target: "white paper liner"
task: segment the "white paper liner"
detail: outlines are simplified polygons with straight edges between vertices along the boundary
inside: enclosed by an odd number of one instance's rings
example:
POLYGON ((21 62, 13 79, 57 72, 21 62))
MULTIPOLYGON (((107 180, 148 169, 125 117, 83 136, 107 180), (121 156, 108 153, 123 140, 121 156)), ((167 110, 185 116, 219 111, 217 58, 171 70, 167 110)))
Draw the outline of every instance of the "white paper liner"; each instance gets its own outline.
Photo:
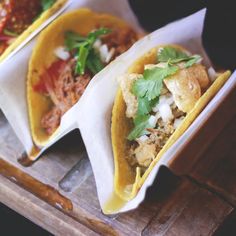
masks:
MULTIPOLYGON (((134 61, 154 47, 158 45, 171 43, 180 44, 188 49, 192 52, 197 53, 204 56, 204 64, 208 66, 210 65, 209 61, 201 45, 201 32, 202 32, 205 9, 199 12, 177 22, 170 24, 163 28, 154 32, 138 42, 129 50, 118 58, 94 78, 87 88, 81 100, 80 110, 77 109, 78 124, 91 162, 95 177, 99 200, 103 209, 111 197, 114 191, 113 189, 114 173, 113 158, 111 140, 111 116, 112 108, 116 93, 118 88, 118 84, 116 78, 120 75, 124 74, 134 61)), ((159 169, 163 165, 168 166, 168 162, 175 157, 176 153, 188 142, 190 136, 194 135, 204 122, 222 101, 222 97, 227 95, 232 87, 236 82, 236 72, 228 81, 213 100, 208 105, 191 126, 171 148, 167 151, 156 165, 135 198, 126 204, 123 208, 118 211, 113 213, 123 212, 131 210, 135 208, 144 200, 147 188, 152 184, 159 169)))
MULTIPOLYGON (((99 201, 102 209, 113 192, 113 177, 114 171, 110 132, 111 124, 111 112, 115 96, 118 86, 116 77, 126 72, 133 61, 137 59, 152 48, 160 44, 173 43, 180 44, 184 46, 194 53, 205 54, 201 45, 201 35, 205 10, 203 10, 195 14, 182 20, 171 24, 147 36, 134 45, 129 51, 119 57, 102 71, 94 77, 87 88, 84 94, 76 105, 71 108, 63 117, 57 136, 50 141, 43 151, 71 130, 76 128, 80 129, 94 172, 97 188, 99 201)), ((0 65, 0 106, 24 147, 28 153, 32 150, 33 144, 31 137, 28 118, 26 95, 26 78, 28 63, 32 49, 35 44, 35 38, 21 50, 16 53, 11 59, 6 61, 0 65)), ((150 174, 136 197, 117 212, 124 212, 135 208, 143 201, 147 189, 152 183, 161 165, 167 165, 168 161, 173 158, 177 150, 183 147, 189 136, 193 135, 208 115, 207 111, 214 110, 219 103, 222 96, 226 96, 230 88, 235 81, 235 73, 218 94, 184 134, 166 153, 150 174)), ((126 0, 113 1, 109 0, 100 0, 98 5, 96 0, 91 1, 73 1, 68 9, 74 9, 83 6, 89 6, 93 9, 103 12, 109 12, 128 20, 136 29, 140 29, 135 18, 128 7, 126 0)), ((205 58, 205 64, 209 64, 207 58, 205 58)))
MULTIPOLYGON (((0 107, 12 126, 16 134, 22 143, 27 153, 30 153, 33 147, 33 142, 31 136, 28 117, 26 95, 26 81, 28 65, 32 50, 36 42, 37 37, 30 41, 34 36, 60 14, 83 7, 87 7, 98 12, 104 12, 112 14, 122 18, 131 25, 139 32, 143 32, 142 28, 138 24, 136 18, 129 7, 127 0, 112 1, 110 0, 99 0, 99 5, 97 0, 70 0, 62 9, 49 19, 25 41, 2 63, 0 65, 0 69, 1 73, 0 78, 0 107)), ((42 149, 39 155, 58 140, 76 127, 75 117, 73 117, 73 108, 64 115, 58 132, 49 142, 47 146, 42 149)))

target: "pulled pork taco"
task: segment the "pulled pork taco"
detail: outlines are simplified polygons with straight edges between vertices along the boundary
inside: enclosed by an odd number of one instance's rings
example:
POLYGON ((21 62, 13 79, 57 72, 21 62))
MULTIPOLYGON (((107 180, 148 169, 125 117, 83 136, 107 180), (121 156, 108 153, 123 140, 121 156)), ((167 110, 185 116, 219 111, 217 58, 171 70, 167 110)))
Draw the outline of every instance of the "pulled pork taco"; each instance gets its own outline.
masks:
POLYGON ((49 139, 53 137, 58 129, 63 114, 67 111, 79 100, 91 79, 116 57, 128 49, 137 39, 137 35, 129 25, 122 20, 107 14, 99 14, 86 9, 80 9, 61 16, 42 32, 38 40, 30 61, 29 66, 27 88, 29 115, 32 134, 33 139, 36 145, 40 147, 45 146, 49 139))
POLYGON ((60 8, 62 7, 66 0, 0 0, 0 62, 11 52, 37 28, 48 18, 53 14, 60 8))
POLYGON ((130 200, 135 197, 138 191, 153 168, 167 150, 185 131, 222 86, 230 76, 230 71, 222 73, 216 73, 212 67, 208 69, 201 63, 202 59, 200 55, 193 55, 185 49, 176 45, 164 45, 153 49, 134 63, 127 73, 118 78, 120 87, 115 100, 112 115, 112 124, 111 128, 112 136, 112 142, 115 166, 115 174, 114 179, 115 193, 122 199, 126 201, 130 200))

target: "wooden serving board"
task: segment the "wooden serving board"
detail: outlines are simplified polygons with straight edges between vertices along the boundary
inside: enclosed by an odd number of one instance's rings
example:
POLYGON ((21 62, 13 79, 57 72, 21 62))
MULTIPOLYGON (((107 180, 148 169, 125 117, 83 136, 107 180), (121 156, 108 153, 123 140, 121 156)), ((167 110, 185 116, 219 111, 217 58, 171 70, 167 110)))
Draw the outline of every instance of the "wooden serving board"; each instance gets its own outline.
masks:
POLYGON ((182 154, 183 158, 170 167, 176 174, 185 174, 178 177, 164 167, 160 171, 153 186, 149 188, 145 200, 138 209, 127 213, 107 217, 102 213, 98 202, 94 178, 79 131, 74 131, 56 144, 31 167, 24 167, 16 161, 25 152, 2 113, 0 111, 0 201, 52 233, 56 235, 161 235, 219 235, 227 229, 232 221, 236 220, 236 105, 236 92, 234 88, 231 94, 218 110, 208 123, 194 139, 182 154), (184 163, 191 161, 191 156, 198 157, 193 159, 195 165, 186 165, 185 172, 183 169, 184 163))

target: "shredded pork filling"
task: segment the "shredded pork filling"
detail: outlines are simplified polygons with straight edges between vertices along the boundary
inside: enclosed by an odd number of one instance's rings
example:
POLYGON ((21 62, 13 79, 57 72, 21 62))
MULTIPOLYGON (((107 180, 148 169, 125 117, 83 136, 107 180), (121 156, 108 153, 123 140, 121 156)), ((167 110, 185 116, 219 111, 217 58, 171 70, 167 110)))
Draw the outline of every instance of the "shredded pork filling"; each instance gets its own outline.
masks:
POLYGON ((46 131, 49 134, 53 133, 60 124, 61 116, 67 111, 79 100, 88 84, 91 78, 88 72, 82 76, 75 76, 74 73, 75 63, 76 63, 74 59, 70 59, 68 63, 65 65, 64 69, 51 89, 47 89, 50 97, 53 102, 53 106, 51 108, 43 117, 41 121, 41 125, 46 131))
MULTIPOLYGON (((53 133, 60 124, 61 116, 67 111, 79 100, 91 79, 92 75, 89 71, 85 71, 85 75, 76 76, 74 72, 76 64, 76 60, 74 59, 69 59, 57 78, 54 79, 54 85, 47 89, 48 95, 51 99, 53 103, 51 109, 45 114, 43 116, 41 120, 41 125, 49 135, 53 133)), ((113 52, 110 57, 110 61, 128 49, 137 39, 137 37, 133 30, 129 29, 123 30, 112 30, 112 32, 107 35, 101 37, 101 41, 102 45, 106 45, 109 51, 113 52)))

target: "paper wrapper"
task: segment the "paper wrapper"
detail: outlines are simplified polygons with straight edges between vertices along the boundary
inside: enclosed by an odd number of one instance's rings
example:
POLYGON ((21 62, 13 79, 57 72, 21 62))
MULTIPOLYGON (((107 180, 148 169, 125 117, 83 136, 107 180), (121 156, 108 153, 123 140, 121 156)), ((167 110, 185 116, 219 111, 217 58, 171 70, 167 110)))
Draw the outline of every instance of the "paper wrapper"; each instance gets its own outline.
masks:
MULTIPOLYGON (((77 111, 77 121, 92 165, 96 181, 98 194, 101 206, 107 212, 107 204, 113 195, 114 168, 113 163, 113 158, 111 140, 111 116, 112 108, 118 86, 116 78, 126 72, 133 62, 154 47, 159 45, 175 43, 183 46, 192 52, 202 55, 204 59, 203 63, 207 66, 211 66, 201 43, 201 31, 202 33, 205 9, 191 16, 168 25, 154 32, 138 42, 128 51, 111 64, 94 78, 87 88, 81 101, 81 107, 77 111)), ((123 205, 123 207, 116 212, 124 212, 136 208, 144 199, 147 188, 152 184, 162 164, 168 167, 170 161, 180 149, 186 145, 189 137, 193 136, 201 125, 209 116, 220 103, 224 96, 228 94, 232 86, 236 84, 236 74, 235 72, 223 87, 207 106, 204 110, 175 144, 163 155, 161 159, 156 165, 134 199, 123 205)))
MULTIPOLYGON (((170 43, 181 44, 192 52, 205 56, 201 43, 201 35, 205 11, 203 10, 191 16, 171 24, 147 36, 138 42, 128 51, 119 57, 102 71, 93 78, 79 102, 74 106, 63 116, 58 134, 41 152, 47 148, 67 133, 73 129, 79 128, 86 147, 93 170, 97 187, 98 196, 101 207, 106 213, 115 213, 127 211, 136 208, 144 199, 147 188, 152 184, 160 166, 164 165, 168 166, 168 162, 172 159, 176 152, 186 144, 188 137, 194 134, 200 126, 202 122, 219 103, 222 97, 227 95, 230 89, 235 83, 236 74, 234 74, 189 128, 181 137, 165 154, 157 164, 152 171, 137 195, 133 200, 124 204, 112 212, 108 212, 106 208, 107 204, 113 195, 114 167, 111 140, 111 112, 118 85, 116 77, 125 73, 133 62, 152 48, 160 44, 166 44, 170 43)), ((17 53, 10 61, 6 62, 0 66, 1 75, 0 82, 0 106, 28 153, 32 150, 33 144, 30 133, 27 109, 26 92, 26 84, 25 80, 27 72, 27 67, 31 52, 35 44, 35 38, 22 50, 17 53)), ((108 12, 123 18, 133 25, 136 29, 140 29, 133 15, 128 6, 126 1, 121 1, 100 0, 98 5, 94 3, 98 1, 80 1, 80 3, 75 2, 66 10, 77 8, 81 6, 88 6, 97 11, 108 12)), ((204 64, 210 65, 206 56, 204 64)))
MULTIPOLYGON (((32 50, 37 40, 37 37, 30 41, 40 30, 37 30, 11 55, 2 63, 0 65, 1 76, 0 77, 0 106, 11 125, 24 146, 27 153, 30 154, 34 146, 31 136, 29 125, 26 96, 26 80, 29 60, 31 55, 32 50), (21 48, 26 44, 25 48, 21 48)), ((125 0, 116 1, 104 0, 99 0, 99 5, 97 0, 79 0, 81 1, 70 0, 62 10, 57 13, 41 26, 40 29, 43 29, 46 25, 57 17, 63 10, 63 14, 74 9, 78 9, 82 7, 87 7, 98 12, 105 12, 122 18, 125 20, 139 32, 143 31, 139 26, 134 15, 129 7, 128 2, 125 0)), ((38 156, 46 149, 66 134, 77 127, 77 123, 73 115, 73 108, 63 116, 59 130, 56 136, 49 142, 47 146, 42 149, 38 156)))

